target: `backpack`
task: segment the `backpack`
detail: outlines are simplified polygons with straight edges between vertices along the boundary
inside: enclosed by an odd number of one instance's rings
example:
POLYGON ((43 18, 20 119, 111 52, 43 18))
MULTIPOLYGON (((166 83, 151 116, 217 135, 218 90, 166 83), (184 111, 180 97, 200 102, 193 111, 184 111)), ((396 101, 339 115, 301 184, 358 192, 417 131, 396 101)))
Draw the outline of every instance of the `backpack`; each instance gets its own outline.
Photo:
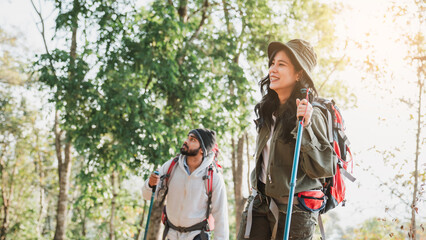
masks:
POLYGON ((319 218, 319 225, 323 239, 325 239, 324 230, 322 224, 321 215, 336 207, 341 203, 344 207, 346 201, 345 197, 346 189, 343 176, 353 182, 356 180, 347 170, 349 163, 353 170, 353 157, 349 147, 350 143, 345 133, 345 126, 343 118, 339 109, 335 104, 334 100, 332 100, 321 98, 317 98, 311 105, 320 109, 327 119, 327 128, 328 132, 327 134, 329 141, 335 152, 338 158, 336 175, 325 179, 322 191, 323 191, 327 201, 325 207, 320 211, 319 218))
POLYGON ((343 118, 339 109, 335 104, 334 100, 332 100, 321 98, 317 98, 311 105, 320 109, 327 119, 327 128, 329 141, 333 148, 338 158, 336 174, 332 177, 326 179, 322 190, 327 197, 327 202, 325 208, 319 213, 325 213, 341 204, 345 206, 345 195, 346 189, 343 176, 344 176, 353 182, 356 180, 347 170, 349 163, 353 166, 353 157, 349 147, 350 143, 345 133, 345 127, 343 118))
MULTIPOLYGON (((216 144, 212 150, 215 154, 213 162, 208 166, 206 170, 207 174, 203 178, 204 181, 205 179, 208 198, 207 205, 206 214, 206 218, 201 222, 189 227, 185 228, 175 226, 167 220, 166 206, 164 206, 161 219, 162 223, 166 226, 163 234, 163 240, 167 235, 169 228, 182 230, 188 232, 196 230, 202 230, 202 234, 204 232, 208 232, 214 229, 214 219, 211 214, 211 206, 213 186, 213 172, 215 168, 218 173, 222 167, 218 164, 217 159, 218 153, 219 155, 219 150, 216 144)), ((158 195, 160 199, 159 204, 162 205, 164 201, 168 191, 168 184, 172 175, 173 170, 178 163, 179 155, 177 155, 172 161, 167 171, 168 172, 161 177, 163 193, 161 195, 159 190, 159 195, 158 195)))

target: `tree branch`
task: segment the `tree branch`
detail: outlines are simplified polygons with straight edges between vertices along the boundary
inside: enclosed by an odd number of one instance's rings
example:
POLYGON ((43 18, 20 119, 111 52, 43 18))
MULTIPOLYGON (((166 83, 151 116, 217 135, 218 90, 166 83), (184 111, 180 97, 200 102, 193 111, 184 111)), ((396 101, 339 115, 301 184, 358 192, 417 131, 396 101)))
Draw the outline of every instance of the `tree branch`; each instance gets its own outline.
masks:
POLYGON ((55 147, 58 163, 58 168, 59 178, 61 178, 61 175, 60 170, 62 167, 63 161, 62 161, 61 142, 62 131, 59 128, 59 112, 57 109, 55 112, 54 128, 55 140, 55 147))
MULTIPOLYGON (((43 41, 45 49, 46 52, 49 57, 49 61, 51 69, 56 80, 58 80, 58 78, 56 74, 56 71, 53 64, 52 56, 49 51, 46 40, 45 33, 45 29, 44 20, 41 13, 36 7, 33 1, 34 0, 31 0, 31 1, 33 7, 40 19, 42 28, 41 31, 39 28, 39 31, 42 36, 43 41)), ((38 26, 37 27, 38 29, 38 26)))
POLYGON ((188 0, 180 0, 179 2, 178 13, 181 21, 185 23, 187 22, 187 16, 188 18, 187 11, 187 6, 188 0))
MULTIPOLYGON (((320 86, 318 89, 318 92, 320 92, 322 88, 323 88, 330 78, 332 74, 336 71, 337 68, 344 59, 346 56, 346 52, 334 65, 332 69, 328 74, 324 81, 320 86)), ((347 48, 348 42, 349 41, 346 41, 345 46, 343 50, 345 50, 347 48)))
POLYGON ((238 39, 237 44, 240 46, 237 46, 237 54, 238 58, 241 53, 243 42, 241 41, 244 35, 245 35, 245 31, 244 30, 247 25, 247 23, 245 19, 244 15, 241 9, 241 8, 236 12, 239 12, 242 24, 241 32, 239 36, 236 38, 238 39))
MULTIPOLYGON (((188 22, 191 18, 193 16, 202 10, 203 10, 204 7, 202 5, 202 7, 194 11, 190 14, 188 14, 187 19, 188 22)), ((218 6, 219 4, 220 3, 216 2, 209 5, 211 7, 218 6)))
POLYGON ((177 61, 180 66, 182 64, 186 54, 185 55, 186 50, 191 44, 194 39, 197 38, 208 16, 207 15, 207 10, 209 6, 209 4, 208 0, 205 0, 203 4, 202 11, 202 17, 198 26, 195 32, 194 33, 189 39, 183 49, 183 55, 178 58, 177 61))
POLYGON ((207 10, 209 6, 209 4, 208 0, 205 0, 203 4, 202 11, 202 17, 198 26, 196 30, 192 36, 190 38, 188 42, 189 45, 195 38, 197 38, 201 30, 203 25, 204 25, 205 21, 207 18, 207 10))
POLYGON ((384 182, 377 177, 378 181, 379 180, 381 185, 386 186, 390 189, 390 191, 391 195, 392 195, 400 199, 403 204, 408 205, 409 205, 409 202, 405 201, 407 200, 402 197, 403 196, 405 195, 403 194, 402 193, 397 190, 399 189, 393 189, 385 182, 384 182))
POLYGON ((228 4, 226 0, 222 0, 223 8, 224 15, 227 29, 229 35, 232 31, 229 18, 229 12, 227 6, 228 8, 228 4))

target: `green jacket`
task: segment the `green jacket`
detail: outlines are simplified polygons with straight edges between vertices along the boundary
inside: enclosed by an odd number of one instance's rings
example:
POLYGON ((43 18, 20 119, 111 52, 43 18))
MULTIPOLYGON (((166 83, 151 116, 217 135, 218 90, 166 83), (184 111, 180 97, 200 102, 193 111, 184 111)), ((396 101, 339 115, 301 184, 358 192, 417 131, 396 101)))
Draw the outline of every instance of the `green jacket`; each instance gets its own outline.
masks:
MULTIPOLYGON (((327 134, 326 119, 323 114, 318 108, 314 108, 311 118, 311 123, 304 128, 301 143, 301 147, 295 192, 296 193, 308 190, 321 189, 324 178, 333 176, 336 172, 337 157, 328 139, 327 134)), ((288 196, 290 189, 290 182, 295 146, 295 141, 286 144, 280 137, 283 130, 283 124, 279 119, 286 109, 282 104, 277 111, 277 120, 270 144, 269 161, 267 168, 267 180, 265 184, 265 195, 278 199, 288 196)), ((256 161, 256 166, 251 175, 251 183, 253 188, 257 189, 257 182, 261 171, 262 153, 270 135, 270 127, 266 126, 261 128, 257 136, 255 157, 256 161)), ((292 132, 296 140, 298 125, 296 127, 292 132)))

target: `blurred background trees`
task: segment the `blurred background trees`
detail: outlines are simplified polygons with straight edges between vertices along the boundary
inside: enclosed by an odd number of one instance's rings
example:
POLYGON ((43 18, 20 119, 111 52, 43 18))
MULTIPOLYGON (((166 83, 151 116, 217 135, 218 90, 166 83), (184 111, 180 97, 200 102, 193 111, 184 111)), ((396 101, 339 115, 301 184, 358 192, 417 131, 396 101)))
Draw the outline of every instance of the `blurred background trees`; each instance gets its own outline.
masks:
MULTIPOLYGON (((252 122, 254 105, 260 98, 257 82, 267 74, 267 44, 272 41, 287 41, 294 38, 304 38, 314 45, 319 59, 315 74, 316 86, 321 96, 335 98, 339 106, 350 108, 356 105, 356 96, 339 73, 353 63, 346 49, 355 41, 341 38, 336 32, 336 15, 346 7, 339 3, 316 0, 290 1, 197 0, 141 1, 66 0, 62 1, 31 2, 45 52, 36 56, 30 52, 26 57, 15 54, 27 51, 19 41, 19 35, 14 36, 0 28, 0 101, 0 158, 1 192, 0 239, 142 239, 149 202, 142 200, 140 190, 144 179, 156 168, 177 154, 183 140, 190 129, 201 127, 211 128, 217 132, 220 156, 228 191, 231 239, 235 239, 245 201, 249 193, 248 174, 255 162, 251 158, 256 134, 252 122), (43 11, 46 6, 51 6, 53 13, 43 11), (48 18, 54 18, 54 25, 49 25, 48 18)), ((353 226, 347 231, 334 231, 335 239, 359 239, 370 238, 365 229, 379 239, 384 236, 398 237, 413 232, 404 220, 400 223, 368 219, 360 228, 353 226)), ((418 37, 412 38, 412 46, 419 46, 412 60, 419 64, 419 86, 424 86, 424 38, 420 31, 418 37)), ((160 210, 154 208, 147 239, 157 239, 161 235, 160 210)), ((356 65, 364 70, 380 74, 372 56, 366 62, 356 65)), ((421 199, 424 171, 417 178, 413 199, 421 199)), ((418 144, 422 146, 420 130, 422 125, 421 99, 424 90, 420 90, 417 120, 419 125, 418 144)), ((337 217, 332 214, 324 217, 329 229, 337 217)), ((410 224, 422 234, 421 220, 410 224)), ((418 9, 424 8, 419 2, 418 9)))

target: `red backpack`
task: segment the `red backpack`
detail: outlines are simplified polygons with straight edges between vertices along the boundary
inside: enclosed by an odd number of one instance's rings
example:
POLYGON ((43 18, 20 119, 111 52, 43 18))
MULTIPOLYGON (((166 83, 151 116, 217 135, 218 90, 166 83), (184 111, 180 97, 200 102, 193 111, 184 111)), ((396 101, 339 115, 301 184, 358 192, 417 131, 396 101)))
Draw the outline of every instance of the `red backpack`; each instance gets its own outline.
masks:
POLYGON ((327 126, 329 142, 333 147, 338 158, 336 174, 332 177, 326 179, 323 187, 323 191, 327 198, 327 202, 325 208, 320 211, 320 213, 325 213, 339 205, 341 202, 343 207, 346 201, 345 196, 346 189, 343 176, 353 182, 356 180, 347 170, 350 163, 353 170, 353 159, 351 151, 349 147, 350 143, 345 133, 345 127, 343 118, 338 107, 336 106, 334 101, 322 98, 317 98, 311 105, 320 109, 327 118, 327 126))
POLYGON ((322 190, 326 198, 326 204, 323 209, 320 210, 318 221, 322 239, 325 240, 325 234, 323 225, 321 215, 336 207, 341 203, 343 207, 346 201, 345 196, 346 188, 343 176, 353 182, 356 180, 347 170, 349 163, 353 170, 353 157, 349 147, 350 143, 345 133, 345 128, 344 121, 339 109, 335 104, 334 100, 330 100, 322 98, 317 98, 311 105, 320 109, 327 119, 327 128, 328 132, 327 134, 329 141, 333 148, 338 158, 336 169, 337 169, 336 174, 332 177, 326 178, 322 190))

